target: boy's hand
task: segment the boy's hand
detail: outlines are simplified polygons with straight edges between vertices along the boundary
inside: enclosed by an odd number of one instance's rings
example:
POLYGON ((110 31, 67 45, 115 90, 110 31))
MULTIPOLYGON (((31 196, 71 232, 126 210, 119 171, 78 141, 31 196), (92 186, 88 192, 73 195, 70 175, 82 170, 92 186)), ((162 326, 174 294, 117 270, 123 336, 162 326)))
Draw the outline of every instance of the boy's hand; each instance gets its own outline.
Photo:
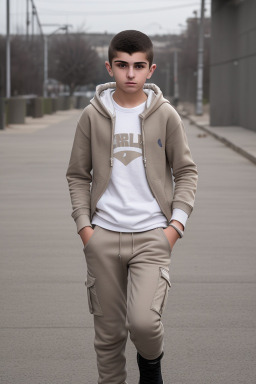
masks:
POLYGON ((82 240, 84 246, 86 245, 92 235, 94 231, 95 230, 91 228, 93 227, 87 226, 83 228, 79 231, 79 234, 82 240))
MULTIPOLYGON (((179 238, 179 234, 178 233, 173 227, 169 226, 163 230, 170 244, 172 250, 176 242, 179 238)), ((174 220, 172 220, 172 223, 176 226, 183 231, 184 229, 183 225, 178 221, 174 220)))

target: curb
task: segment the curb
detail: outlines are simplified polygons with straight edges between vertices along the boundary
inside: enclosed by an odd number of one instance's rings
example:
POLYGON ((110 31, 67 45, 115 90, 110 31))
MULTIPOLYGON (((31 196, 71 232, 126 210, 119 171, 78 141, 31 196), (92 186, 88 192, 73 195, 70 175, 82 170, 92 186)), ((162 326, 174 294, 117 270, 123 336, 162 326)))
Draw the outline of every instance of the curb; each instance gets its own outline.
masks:
POLYGON ((183 112, 184 113, 180 113, 183 118, 185 118, 189 120, 190 124, 194 125, 201 130, 205 132, 224 144, 225 145, 244 157, 246 158, 254 164, 256 165, 256 157, 251 154, 240 147, 239 147, 227 139, 213 132, 203 125, 197 122, 187 114, 183 112))

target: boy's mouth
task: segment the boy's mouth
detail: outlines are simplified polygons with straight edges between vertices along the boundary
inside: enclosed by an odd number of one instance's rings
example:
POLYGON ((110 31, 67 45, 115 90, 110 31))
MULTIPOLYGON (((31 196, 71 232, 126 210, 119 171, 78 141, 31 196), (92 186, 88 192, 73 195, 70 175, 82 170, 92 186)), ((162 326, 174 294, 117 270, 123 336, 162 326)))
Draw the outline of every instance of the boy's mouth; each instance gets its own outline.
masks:
POLYGON ((127 82, 124 84, 131 85, 135 85, 137 83, 133 82, 127 82))

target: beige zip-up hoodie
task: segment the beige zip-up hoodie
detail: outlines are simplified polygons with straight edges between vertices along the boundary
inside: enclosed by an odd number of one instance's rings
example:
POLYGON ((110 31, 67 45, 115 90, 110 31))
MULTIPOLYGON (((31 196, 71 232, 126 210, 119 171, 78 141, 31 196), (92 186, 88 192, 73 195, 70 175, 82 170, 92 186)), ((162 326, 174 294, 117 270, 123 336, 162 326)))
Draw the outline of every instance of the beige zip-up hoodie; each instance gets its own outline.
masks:
MULTIPOLYGON (((197 182, 197 171, 196 166, 192 159, 183 125, 180 116, 163 96, 159 88, 153 84, 145 84, 144 89, 153 89, 154 93, 151 103, 140 116, 141 124, 143 159, 148 184, 162 211, 169 223, 174 208, 178 208, 190 215, 193 208, 197 182)), ((72 216, 76 223, 78 233, 83 227, 91 225, 91 220, 95 211, 97 203, 106 189, 111 176, 111 172, 113 164, 113 143, 115 118, 101 101, 100 93, 109 88, 115 88, 115 82, 97 86, 95 96, 84 110, 78 122, 69 165, 66 176, 68 181, 73 211, 72 216)))

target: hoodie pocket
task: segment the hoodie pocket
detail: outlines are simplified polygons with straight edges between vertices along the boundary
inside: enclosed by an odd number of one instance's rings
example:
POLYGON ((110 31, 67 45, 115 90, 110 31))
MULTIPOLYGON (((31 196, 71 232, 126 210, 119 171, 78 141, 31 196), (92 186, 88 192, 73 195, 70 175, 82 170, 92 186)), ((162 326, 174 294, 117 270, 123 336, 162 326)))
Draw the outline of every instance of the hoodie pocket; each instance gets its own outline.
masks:
POLYGON ((158 285, 152 302, 151 309, 152 310, 156 312, 161 316, 163 314, 167 301, 168 297, 168 293, 171 286, 171 284, 169 276, 169 272, 166 268, 160 267, 159 270, 159 274, 158 285))
POLYGON ((96 316, 103 316, 103 313, 97 296, 96 287, 96 278, 92 276, 87 273, 87 280, 85 283, 85 284, 87 288, 88 304, 90 313, 96 316))

